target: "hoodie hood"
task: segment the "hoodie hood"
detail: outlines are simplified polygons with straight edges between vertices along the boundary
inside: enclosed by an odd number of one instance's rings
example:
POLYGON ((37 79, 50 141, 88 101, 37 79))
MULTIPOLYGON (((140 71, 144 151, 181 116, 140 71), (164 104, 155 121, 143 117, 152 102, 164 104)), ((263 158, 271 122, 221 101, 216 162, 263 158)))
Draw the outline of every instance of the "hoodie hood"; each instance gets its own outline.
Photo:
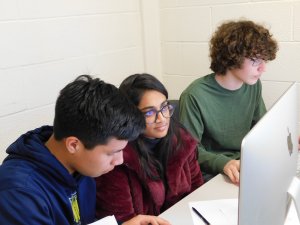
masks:
POLYGON ((0 224, 29 224, 33 225, 44 224, 74 224, 72 225, 88 224, 94 221, 95 215, 95 206, 96 192, 94 179, 78 174, 70 174, 68 171, 49 150, 44 143, 49 139, 53 132, 53 128, 49 126, 44 126, 28 132, 21 136, 12 144, 8 147, 7 151, 8 155, 0 167, 0 224))
POLYGON ((64 183, 68 186, 76 185, 75 179, 73 177, 68 171, 56 158, 49 150, 45 145, 45 142, 49 139, 53 132, 53 128, 50 126, 44 126, 28 132, 19 137, 16 141, 9 146, 6 151, 8 155, 3 162, 7 162, 11 160, 19 160, 21 159, 26 161, 45 173, 49 174, 49 177, 52 177, 64 183))

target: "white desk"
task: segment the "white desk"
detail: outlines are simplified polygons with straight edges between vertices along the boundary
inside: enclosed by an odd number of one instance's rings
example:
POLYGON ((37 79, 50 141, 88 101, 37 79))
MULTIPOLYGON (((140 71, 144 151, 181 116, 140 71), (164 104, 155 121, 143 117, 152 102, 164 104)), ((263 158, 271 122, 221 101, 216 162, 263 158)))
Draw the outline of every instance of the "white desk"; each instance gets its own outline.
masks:
POLYGON ((238 186, 231 183, 225 175, 220 174, 215 177, 187 196, 167 210, 159 216, 169 221, 173 225, 193 225, 193 223, 188 203, 192 201, 209 200, 221 199, 230 198, 238 198, 238 186))
MULTIPOLYGON (((219 174, 208 182, 203 185, 177 203, 167 210, 159 216, 169 221, 173 225, 193 225, 192 217, 190 211, 189 206, 189 202, 195 201, 208 200, 227 199, 238 198, 238 191, 239 189, 237 185, 232 184, 229 180, 225 175, 219 174)), ((298 219, 293 225, 300 225, 298 219)))

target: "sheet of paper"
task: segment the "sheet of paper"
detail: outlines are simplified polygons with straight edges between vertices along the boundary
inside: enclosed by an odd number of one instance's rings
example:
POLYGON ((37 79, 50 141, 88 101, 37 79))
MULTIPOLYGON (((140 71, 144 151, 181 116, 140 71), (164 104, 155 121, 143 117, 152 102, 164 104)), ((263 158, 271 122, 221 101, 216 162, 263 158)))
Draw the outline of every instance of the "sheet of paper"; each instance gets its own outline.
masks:
POLYGON ((205 225, 205 223, 193 212, 191 207, 193 207, 197 209, 211 224, 216 225, 237 225, 238 200, 239 199, 222 199, 220 200, 201 201, 195 202, 190 202, 189 205, 194 225, 205 225))
POLYGON ((89 224, 90 225, 118 225, 118 224, 114 216, 109 216, 105 217, 93 223, 89 224))
MULTIPOLYGON (((196 208, 211 224, 216 225, 237 225, 238 215, 238 199, 222 199, 218 200, 203 201, 193 202, 189 203, 190 212, 192 216, 193 224, 196 225, 206 225, 196 214, 191 207, 196 208)), ((286 219, 285 225, 300 225, 297 213, 293 201, 286 219)))

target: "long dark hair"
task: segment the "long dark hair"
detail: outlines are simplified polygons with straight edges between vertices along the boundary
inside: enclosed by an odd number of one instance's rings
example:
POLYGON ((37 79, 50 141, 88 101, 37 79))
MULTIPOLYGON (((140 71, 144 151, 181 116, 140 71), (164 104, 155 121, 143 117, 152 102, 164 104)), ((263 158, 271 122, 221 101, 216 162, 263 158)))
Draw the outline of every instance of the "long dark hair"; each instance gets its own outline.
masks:
MULTIPOLYGON (((180 128, 184 129, 182 125, 173 117, 170 118, 170 123, 168 131, 166 136, 162 138, 156 146, 154 151, 150 151, 144 141, 142 134, 134 141, 131 143, 136 150, 139 155, 140 161, 141 166, 145 176, 155 180, 164 179, 164 172, 166 169, 168 160, 182 145, 182 139, 180 133, 180 128), (154 167, 158 172, 158 176, 154 171, 154 167)), ((145 91, 152 90, 157 91, 163 94, 168 100, 168 93, 166 89, 162 83, 158 79, 153 76, 149 74, 144 73, 142 74, 135 74, 128 77, 122 82, 119 88, 137 107, 145 91)))

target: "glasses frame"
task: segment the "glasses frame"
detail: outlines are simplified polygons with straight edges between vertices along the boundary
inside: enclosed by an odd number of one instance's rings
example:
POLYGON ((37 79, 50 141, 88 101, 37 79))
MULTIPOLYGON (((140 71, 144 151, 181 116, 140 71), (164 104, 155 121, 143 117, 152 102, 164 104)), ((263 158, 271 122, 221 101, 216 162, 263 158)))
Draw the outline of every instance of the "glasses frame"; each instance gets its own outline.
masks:
POLYGON ((263 59, 259 58, 250 58, 249 58, 251 62, 252 60, 252 65, 253 67, 257 67, 263 63, 263 62, 267 62, 263 59))
POLYGON ((156 123, 158 116, 159 113, 161 113, 164 118, 171 118, 173 116, 175 109, 175 105, 169 103, 167 104, 163 106, 162 106, 160 110, 156 110, 155 108, 150 109, 153 111, 155 111, 155 115, 154 120, 153 122, 147 122, 147 116, 145 114, 150 111, 150 110, 146 112, 144 112, 145 120, 146 120, 146 124, 152 124, 156 123), (168 116, 164 115, 164 110, 167 106, 168 108, 168 109, 170 116, 168 116))

